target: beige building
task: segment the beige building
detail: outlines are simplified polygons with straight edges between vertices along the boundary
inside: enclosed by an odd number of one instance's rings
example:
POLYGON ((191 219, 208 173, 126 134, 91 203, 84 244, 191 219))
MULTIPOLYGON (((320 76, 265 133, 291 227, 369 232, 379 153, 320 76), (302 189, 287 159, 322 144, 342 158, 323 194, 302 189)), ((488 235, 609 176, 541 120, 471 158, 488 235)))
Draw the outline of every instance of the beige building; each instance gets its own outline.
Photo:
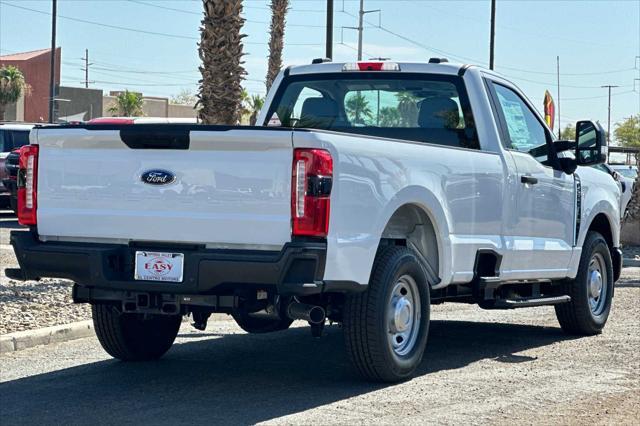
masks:
MULTIPOLYGON (((193 105, 185 105, 171 104, 168 98, 160 97, 143 96, 143 112, 145 117, 161 117, 184 118, 197 118, 197 112, 193 105)), ((115 102, 116 97, 119 92, 112 91, 107 95, 103 96, 103 110, 105 116, 111 115, 108 110, 115 102)))

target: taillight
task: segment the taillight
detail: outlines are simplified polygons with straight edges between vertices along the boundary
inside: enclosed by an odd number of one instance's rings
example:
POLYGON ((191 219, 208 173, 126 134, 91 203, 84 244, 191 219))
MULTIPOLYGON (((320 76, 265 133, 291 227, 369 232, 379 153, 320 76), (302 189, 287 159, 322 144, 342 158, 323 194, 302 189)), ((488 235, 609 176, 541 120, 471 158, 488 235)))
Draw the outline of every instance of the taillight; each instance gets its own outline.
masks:
POLYGON ((380 61, 372 62, 364 62, 360 62, 352 63, 347 63, 343 65, 342 71, 400 71, 400 67, 398 63, 390 62, 378 62, 380 61))
POLYGON ((292 172, 292 235, 297 236, 305 236, 326 237, 328 232, 330 209, 330 196, 332 184, 333 166, 332 157, 328 151, 320 149, 295 149, 292 172))
POLYGON ((20 150, 19 168, 17 176, 18 220, 21 225, 33 225, 37 224, 36 209, 37 211, 37 181, 38 159, 38 145, 25 145, 20 150))

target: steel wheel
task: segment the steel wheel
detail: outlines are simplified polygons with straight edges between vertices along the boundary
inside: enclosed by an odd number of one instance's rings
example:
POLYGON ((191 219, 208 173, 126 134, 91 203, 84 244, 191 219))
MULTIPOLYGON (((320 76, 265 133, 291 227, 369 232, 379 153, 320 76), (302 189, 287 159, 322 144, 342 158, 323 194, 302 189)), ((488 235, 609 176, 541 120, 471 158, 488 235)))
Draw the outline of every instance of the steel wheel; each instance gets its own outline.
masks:
POLYGON ((388 339, 395 356, 402 357, 410 353, 415 345, 419 334, 421 311, 420 294, 415 280, 410 275, 402 275, 395 284, 388 301, 388 319, 387 323, 388 339))
POLYGON ((607 293, 607 281, 606 264, 604 258, 601 254, 596 252, 593 255, 589 263, 587 278, 589 307, 594 315, 600 315, 603 311, 606 305, 607 293))

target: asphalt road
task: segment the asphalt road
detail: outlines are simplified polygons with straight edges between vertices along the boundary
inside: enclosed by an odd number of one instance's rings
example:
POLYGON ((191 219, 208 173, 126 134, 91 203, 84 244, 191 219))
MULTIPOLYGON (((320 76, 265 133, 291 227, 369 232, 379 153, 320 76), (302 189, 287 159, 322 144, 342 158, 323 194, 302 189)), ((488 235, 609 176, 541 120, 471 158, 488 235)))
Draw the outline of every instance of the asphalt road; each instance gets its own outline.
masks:
POLYGON ((497 423, 630 424, 640 419, 640 268, 625 270, 625 280, 617 287, 612 315, 603 335, 586 338, 572 338, 560 332, 551 307, 510 311, 484 311, 474 306, 450 304, 435 307, 427 353, 415 379, 405 383, 389 386, 363 382, 352 373, 343 349, 341 329, 333 325, 321 339, 313 339, 303 324, 286 331, 264 335, 246 335, 225 317, 216 317, 205 332, 197 332, 185 324, 176 344, 162 360, 150 363, 124 363, 110 359, 93 337, 0 356, 0 424, 110 424, 117 423, 176 424, 196 423, 247 424, 263 422, 289 424, 335 423, 497 423))

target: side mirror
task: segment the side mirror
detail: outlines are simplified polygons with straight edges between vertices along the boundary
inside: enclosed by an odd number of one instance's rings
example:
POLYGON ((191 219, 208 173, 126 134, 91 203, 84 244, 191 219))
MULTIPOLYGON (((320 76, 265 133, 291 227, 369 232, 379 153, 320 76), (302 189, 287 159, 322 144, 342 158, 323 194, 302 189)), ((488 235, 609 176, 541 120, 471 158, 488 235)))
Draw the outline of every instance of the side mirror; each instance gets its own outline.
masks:
POLYGON ((607 146, 605 132, 599 123, 590 121, 578 121, 576 124, 575 157, 578 165, 586 166, 605 163, 607 156, 607 146))

